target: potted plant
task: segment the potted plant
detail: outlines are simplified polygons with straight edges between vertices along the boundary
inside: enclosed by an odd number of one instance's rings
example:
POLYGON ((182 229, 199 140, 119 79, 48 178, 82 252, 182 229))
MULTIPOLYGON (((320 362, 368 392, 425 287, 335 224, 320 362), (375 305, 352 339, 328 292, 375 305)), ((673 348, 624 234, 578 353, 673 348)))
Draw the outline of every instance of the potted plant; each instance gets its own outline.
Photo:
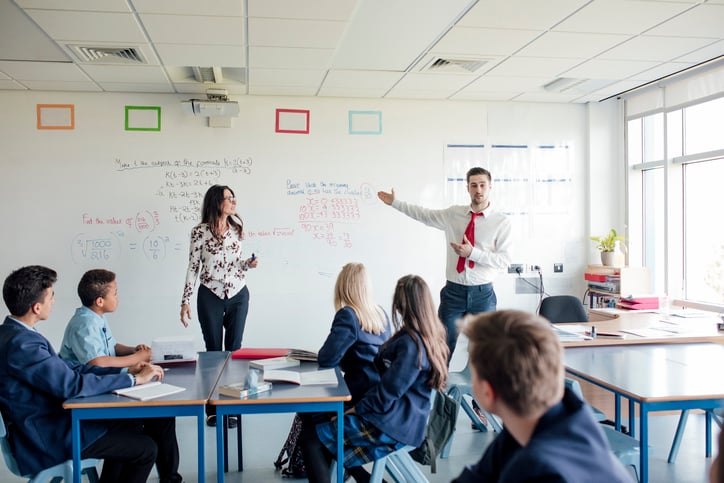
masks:
POLYGON ((615 229, 612 228, 606 236, 591 236, 590 239, 598 244, 596 248, 601 252, 601 261, 604 266, 620 266, 624 264, 623 255, 621 248, 621 242, 625 240, 625 238, 617 233, 615 229))

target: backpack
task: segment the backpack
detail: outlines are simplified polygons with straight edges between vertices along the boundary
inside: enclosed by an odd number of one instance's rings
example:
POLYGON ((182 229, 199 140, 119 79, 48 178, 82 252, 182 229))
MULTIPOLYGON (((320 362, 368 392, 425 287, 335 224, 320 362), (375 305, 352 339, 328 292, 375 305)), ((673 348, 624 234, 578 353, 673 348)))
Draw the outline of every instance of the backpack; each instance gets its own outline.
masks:
POLYGON ((454 397, 438 390, 435 395, 430 412, 426 430, 426 436, 421 446, 411 451, 410 454, 413 459, 423 465, 431 465, 431 473, 436 473, 436 460, 439 455, 452 436, 455 430, 460 402, 460 397, 459 393, 454 397))
POLYGON ((282 477, 291 478, 307 478, 306 471, 303 459, 301 446, 299 443, 299 438, 302 428, 302 422, 298 414, 295 414, 288 436, 274 464, 276 469, 281 471, 282 477))

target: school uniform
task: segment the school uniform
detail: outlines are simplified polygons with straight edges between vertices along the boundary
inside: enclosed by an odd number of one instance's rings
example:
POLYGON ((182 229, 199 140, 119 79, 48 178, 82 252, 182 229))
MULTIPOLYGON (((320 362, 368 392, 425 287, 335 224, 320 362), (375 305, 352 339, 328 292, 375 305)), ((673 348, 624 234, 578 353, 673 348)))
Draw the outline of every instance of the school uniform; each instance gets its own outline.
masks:
POLYGON ((509 483, 539 481, 568 483, 605 482, 610 483, 631 482, 632 478, 612 453, 602 429, 596 421, 589 407, 567 388, 563 400, 547 411, 539 421, 528 444, 522 447, 506 429, 491 443, 478 463, 467 467, 453 483, 505 482, 509 483))

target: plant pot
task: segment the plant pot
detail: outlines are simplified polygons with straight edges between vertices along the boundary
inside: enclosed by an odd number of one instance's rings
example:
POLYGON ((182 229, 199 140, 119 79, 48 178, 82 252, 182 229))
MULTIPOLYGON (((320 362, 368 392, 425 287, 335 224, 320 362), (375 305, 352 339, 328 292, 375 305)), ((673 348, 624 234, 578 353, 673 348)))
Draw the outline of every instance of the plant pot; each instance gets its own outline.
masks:
POLYGON ((601 256, 601 261, 603 266, 610 266, 619 267, 623 265, 623 254, 617 251, 613 251, 607 252, 603 251, 600 252, 601 256))

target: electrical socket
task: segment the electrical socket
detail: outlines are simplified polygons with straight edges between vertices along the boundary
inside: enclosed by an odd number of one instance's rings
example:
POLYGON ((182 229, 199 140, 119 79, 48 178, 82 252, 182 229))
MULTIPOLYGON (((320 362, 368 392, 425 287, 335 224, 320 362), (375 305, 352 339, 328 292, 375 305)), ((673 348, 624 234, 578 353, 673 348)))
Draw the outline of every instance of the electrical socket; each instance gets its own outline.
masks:
POLYGON ((510 264, 508 267, 508 273, 523 273, 524 269, 524 265, 522 264, 510 264))
POLYGON ((554 273, 562 273, 563 271, 563 263, 554 263, 553 268, 554 273))

